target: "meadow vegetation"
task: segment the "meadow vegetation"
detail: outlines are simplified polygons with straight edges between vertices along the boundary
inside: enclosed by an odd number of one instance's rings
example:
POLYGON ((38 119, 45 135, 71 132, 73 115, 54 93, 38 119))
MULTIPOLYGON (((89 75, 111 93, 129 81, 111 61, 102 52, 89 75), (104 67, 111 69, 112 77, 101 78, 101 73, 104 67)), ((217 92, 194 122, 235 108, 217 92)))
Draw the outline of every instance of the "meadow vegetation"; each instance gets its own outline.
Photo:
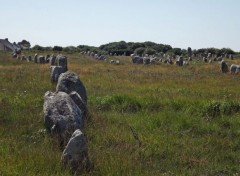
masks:
MULTIPOLYGON (((135 65, 131 63, 130 57, 112 57, 108 59, 120 59, 121 65, 115 65, 95 60, 87 56, 76 53, 67 55, 69 59, 68 69, 77 73, 87 89, 89 114, 84 133, 86 134, 88 141, 90 158, 94 165, 94 169, 89 173, 83 173, 87 175, 227 175, 240 174, 240 101, 239 87, 240 79, 239 75, 221 74, 218 62, 211 64, 194 61, 188 66, 180 67, 162 64, 156 65, 135 65)), ((43 130, 43 96, 46 91, 50 90, 54 91, 56 86, 50 82, 50 72, 48 64, 36 64, 12 59, 10 53, 0 52, 0 175, 72 175, 66 170, 61 169, 60 161, 61 153, 56 141, 43 130)), ((230 63, 240 63, 240 59, 226 61, 230 63)), ((25 55, 34 54, 25 52, 25 55)))

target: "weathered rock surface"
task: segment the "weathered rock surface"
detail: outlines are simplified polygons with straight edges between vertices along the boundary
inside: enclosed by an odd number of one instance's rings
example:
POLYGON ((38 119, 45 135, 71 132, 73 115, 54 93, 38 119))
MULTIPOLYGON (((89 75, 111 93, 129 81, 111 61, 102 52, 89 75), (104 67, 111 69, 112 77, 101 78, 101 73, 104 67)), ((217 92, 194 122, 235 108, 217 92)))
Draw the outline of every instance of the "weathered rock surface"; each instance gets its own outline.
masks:
POLYGON ((54 66, 56 61, 56 57, 52 55, 53 56, 50 56, 49 60, 50 66, 54 66))
POLYGON ((240 65, 232 64, 230 67, 230 73, 234 74, 238 74, 240 70, 240 65))
POLYGON ((84 125, 83 113, 82 112, 68 94, 64 92, 58 92, 54 93, 49 91, 45 93, 44 98, 44 103, 43 107, 44 115, 44 124, 47 130, 50 132, 60 135, 65 141, 67 137, 70 137, 69 134, 71 135, 76 129, 82 129, 84 125))
POLYGON ((41 64, 45 63, 45 57, 43 56, 39 56, 37 60, 37 62, 41 64))
POLYGON ((39 55, 35 54, 33 59, 34 63, 37 63, 38 61, 38 56, 39 55))
POLYGON ((143 64, 146 65, 150 64, 150 58, 148 57, 144 57, 143 60, 143 64))
POLYGON ((76 104, 80 109, 84 115, 87 111, 87 107, 85 102, 81 97, 76 91, 74 91, 69 94, 70 96, 76 104))
POLYGON ((57 55, 56 59, 57 63, 57 65, 62 67, 62 71, 63 73, 67 71, 68 71, 67 61, 67 57, 62 55, 57 55))
POLYGON ((86 90, 84 85, 79 78, 79 77, 76 73, 68 71, 69 72, 62 73, 59 78, 58 81, 56 89, 57 93, 58 91, 67 92, 65 93, 69 94, 74 91, 76 91, 87 106, 87 97, 86 90))
POLYGON ((74 172, 80 172, 83 170, 88 170, 90 166, 90 164, 88 156, 88 152, 87 141, 83 133, 78 129, 72 134, 72 136, 62 154, 61 158, 61 162, 64 167, 64 168, 68 167, 74 172))
POLYGON ((228 66, 224 60, 223 59, 220 63, 220 66, 222 73, 227 73, 229 71, 228 66))
POLYGON ((63 73, 63 70, 61 66, 52 66, 50 67, 51 73, 50 78, 52 83, 53 82, 58 82, 58 79, 61 73, 63 73))
POLYGON ((143 64, 143 58, 138 56, 133 56, 132 58, 132 62, 138 64, 143 64))

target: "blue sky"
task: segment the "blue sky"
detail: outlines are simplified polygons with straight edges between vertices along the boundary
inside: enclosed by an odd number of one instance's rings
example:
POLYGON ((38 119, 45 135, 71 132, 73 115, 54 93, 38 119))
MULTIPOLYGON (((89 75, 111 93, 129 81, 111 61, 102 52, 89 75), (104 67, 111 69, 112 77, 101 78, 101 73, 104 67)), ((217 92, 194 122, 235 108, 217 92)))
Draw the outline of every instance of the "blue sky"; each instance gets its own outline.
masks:
POLYGON ((20 41, 23 39, 30 41, 32 45, 38 44, 44 46, 52 46, 56 45, 65 46, 85 44, 95 46, 111 42, 124 40, 128 42, 132 41, 137 42, 152 41, 158 43, 168 44, 174 47, 186 48, 189 46, 195 49, 210 47, 222 48, 225 47, 231 48, 236 51, 240 51, 240 0, 120 0, 47 0, 42 0, 38 1, 32 0, 14 0, 8 1, 4 0, 0 0, 0 38, 9 38, 10 41, 20 41))

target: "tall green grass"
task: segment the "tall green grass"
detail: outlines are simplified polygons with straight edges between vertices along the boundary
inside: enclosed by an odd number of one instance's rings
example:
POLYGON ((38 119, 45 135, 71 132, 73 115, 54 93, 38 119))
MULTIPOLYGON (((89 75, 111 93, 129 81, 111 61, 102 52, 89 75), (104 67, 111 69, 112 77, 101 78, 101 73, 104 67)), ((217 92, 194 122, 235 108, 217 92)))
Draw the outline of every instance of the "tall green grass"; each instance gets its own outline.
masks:
MULTIPOLYGON (((69 54, 69 69, 79 74, 80 78, 85 85, 89 99, 89 118, 86 124, 84 132, 87 136, 90 158, 94 165, 94 169, 89 173, 82 173, 86 175, 232 175, 240 173, 239 163, 240 159, 240 113, 239 75, 221 74, 217 63, 207 64, 199 62, 185 67, 179 67, 163 64, 146 66, 142 65, 133 65, 129 57, 108 58, 121 60, 121 65, 112 65, 106 62, 97 61, 89 57, 76 54, 69 54)), ((54 139, 44 131, 43 120, 43 96, 46 91, 50 90, 54 91, 56 85, 51 84, 48 64, 41 65, 12 59, 9 53, 0 52, 0 175, 72 175, 68 170, 63 170, 60 164, 61 150, 54 139)), ((239 60, 233 60, 232 63, 240 63, 239 60)), ((34 54, 30 52, 25 54, 34 54)))

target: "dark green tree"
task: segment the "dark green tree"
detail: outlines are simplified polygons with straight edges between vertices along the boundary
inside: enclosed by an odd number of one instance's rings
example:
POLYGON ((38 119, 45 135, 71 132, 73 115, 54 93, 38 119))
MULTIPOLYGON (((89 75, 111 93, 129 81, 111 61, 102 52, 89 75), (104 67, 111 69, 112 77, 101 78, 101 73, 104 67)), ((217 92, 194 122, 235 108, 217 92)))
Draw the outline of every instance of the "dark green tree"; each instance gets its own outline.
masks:
POLYGON ((156 50, 155 50, 152 48, 146 48, 144 52, 144 54, 152 55, 156 54, 156 50))
POLYGON ((140 55, 144 54, 145 50, 145 48, 144 47, 140 47, 140 48, 135 49, 134 53, 137 55, 140 55))
POLYGON ((53 49, 53 51, 62 51, 63 49, 63 47, 59 46, 54 46, 53 49))
POLYGON ((31 45, 29 41, 25 40, 21 40, 23 41, 16 43, 23 49, 30 49, 31 45))
POLYGON ((39 45, 36 45, 32 47, 32 50, 36 50, 43 51, 44 49, 45 48, 39 45))

